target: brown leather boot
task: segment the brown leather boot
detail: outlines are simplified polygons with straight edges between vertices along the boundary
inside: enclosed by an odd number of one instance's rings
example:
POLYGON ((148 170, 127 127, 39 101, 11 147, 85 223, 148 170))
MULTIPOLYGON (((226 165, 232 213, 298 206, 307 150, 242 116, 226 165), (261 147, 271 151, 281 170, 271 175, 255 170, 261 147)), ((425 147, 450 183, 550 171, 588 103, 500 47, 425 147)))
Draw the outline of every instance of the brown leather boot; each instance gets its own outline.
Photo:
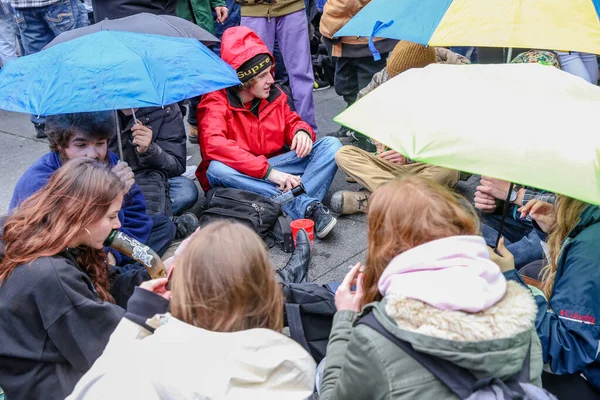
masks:
POLYGON ((367 206, 369 197, 370 197, 371 193, 367 191, 360 191, 356 192, 350 191, 339 191, 334 193, 331 199, 330 204, 331 210, 338 214, 347 215, 359 213, 366 213, 367 206))
POLYGON ((198 142, 198 130, 196 126, 190 125, 189 126, 188 141, 189 139, 190 143, 197 144, 198 142))

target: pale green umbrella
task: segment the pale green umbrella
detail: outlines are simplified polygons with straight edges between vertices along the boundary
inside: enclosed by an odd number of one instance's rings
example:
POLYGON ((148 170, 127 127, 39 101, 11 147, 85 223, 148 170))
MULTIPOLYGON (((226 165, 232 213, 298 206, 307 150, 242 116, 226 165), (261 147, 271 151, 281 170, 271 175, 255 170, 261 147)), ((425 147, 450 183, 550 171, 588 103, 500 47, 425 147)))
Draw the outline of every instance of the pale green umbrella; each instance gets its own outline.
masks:
POLYGON ((413 160, 505 180, 561 194, 600 206, 600 88, 553 67, 535 64, 465 65, 434 65, 420 69, 411 69, 390 80, 357 102, 335 118, 336 122, 386 145, 413 160))

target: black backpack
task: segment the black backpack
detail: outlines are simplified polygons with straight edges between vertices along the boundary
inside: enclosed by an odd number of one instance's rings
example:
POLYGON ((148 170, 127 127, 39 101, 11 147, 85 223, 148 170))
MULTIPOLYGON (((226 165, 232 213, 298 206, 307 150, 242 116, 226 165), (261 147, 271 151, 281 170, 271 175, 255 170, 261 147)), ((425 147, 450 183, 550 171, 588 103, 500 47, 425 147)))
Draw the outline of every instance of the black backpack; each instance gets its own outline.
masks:
POLYGON ((286 296, 284 315, 284 325, 289 326, 290 336, 308 351, 318 364, 325 357, 334 315, 337 311, 334 300, 334 291, 330 286, 311 283, 294 283, 285 285, 284 292, 286 296))
POLYGON ((206 202, 205 209, 202 213, 199 219, 200 226, 204 226, 209 223, 218 220, 229 219, 246 225, 252 229, 264 239, 267 235, 269 231, 273 228, 282 212, 280 205, 272 201, 268 198, 252 192, 231 188, 212 188, 206 195, 206 202))
POLYGON ((363 324, 368 326, 384 336, 418 362, 456 395, 461 399, 476 400, 509 400, 513 399, 526 400, 557 400, 557 398, 543 389, 530 383, 530 348, 528 351, 521 370, 514 376, 504 381, 493 377, 482 379, 478 379, 465 369, 445 360, 423 353, 417 352, 410 343, 402 340, 389 332, 375 317, 371 311, 360 319, 356 324, 363 324))

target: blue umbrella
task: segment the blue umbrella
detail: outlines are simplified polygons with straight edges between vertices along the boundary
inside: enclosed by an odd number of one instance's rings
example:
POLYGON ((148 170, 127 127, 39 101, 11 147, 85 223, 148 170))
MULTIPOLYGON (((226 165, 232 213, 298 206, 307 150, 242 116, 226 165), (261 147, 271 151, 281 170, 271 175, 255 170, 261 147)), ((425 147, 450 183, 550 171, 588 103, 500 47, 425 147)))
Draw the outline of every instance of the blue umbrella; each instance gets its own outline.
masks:
POLYGON ((186 99, 224 88, 240 84, 235 70, 195 39, 170 37, 117 31, 101 31, 66 42, 8 63, 0 72, 0 109, 39 115, 100 111, 155 106, 165 106, 186 99))

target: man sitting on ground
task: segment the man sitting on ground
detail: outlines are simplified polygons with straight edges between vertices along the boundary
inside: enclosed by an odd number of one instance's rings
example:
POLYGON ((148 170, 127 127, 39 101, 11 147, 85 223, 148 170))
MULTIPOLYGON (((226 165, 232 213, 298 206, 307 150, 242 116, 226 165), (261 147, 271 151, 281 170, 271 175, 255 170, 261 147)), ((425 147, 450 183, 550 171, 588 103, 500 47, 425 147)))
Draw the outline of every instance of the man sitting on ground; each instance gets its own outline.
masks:
MULTIPOLYGON (((459 179, 460 172, 419 162, 413 162, 397 152, 377 143, 377 152, 373 154, 354 146, 345 146, 336 154, 336 161, 339 167, 352 180, 362 185, 366 190, 356 192, 350 191, 337 191, 331 198, 331 209, 338 214, 346 214, 365 213, 370 194, 380 186, 399 176, 410 173, 428 177, 441 184, 451 187, 455 186, 459 179)), ((388 80, 412 68, 422 68, 436 62, 436 49, 407 41, 400 41, 389 56, 385 69, 375 75, 369 85, 359 93, 359 99, 388 80)), ((448 59, 446 53, 443 60, 448 59)), ((409 94, 398 93, 400 96, 409 94)), ((456 57, 458 63, 462 61, 456 57)))
MULTIPOLYGON (((177 238, 188 237, 198 226, 198 221, 194 213, 184 213, 196 204, 198 197, 198 189, 193 181, 181 175, 186 171, 186 132, 181 112, 177 103, 163 107, 149 107, 132 110, 126 109, 118 111, 123 159, 131 168, 135 176, 135 182, 140 187, 146 202, 146 214, 151 215, 165 215, 173 218, 177 228, 177 238), (138 120, 134 122, 133 111, 138 120)), ((118 138, 112 134, 109 143, 109 150, 118 155, 118 138)))
MULTIPOLYGON (((65 114, 48 116, 46 120, 46 129, 51 151, 40 158, 26 171, 16 184, 8 210, 13 209, 45 185, 53 173, 65 162, 75 158, 86 157, 109 163, 114 167, 113 171, 118 174, 130 189, 123 202, 119 217, 122 226, 120 231, 146 244, 162 257, 175 237, 175 226, 168 217, 160 215, 147 216, 145 201, 141 191, 134 181, 134 174, 125 162, 120 162, 116 155, 108 151, 108 138, 115 133, 114 112, 93 112, 89 113, 65 114)), ((108 261, 113 265, 124 265, 132 260, 111 249, 108 261)))
POLYGON ((336 173, 335 154, 341 145, 338 139, 327 137, 314 142, 315 136, 312 128, 290 109, 287 95, 273 83, 273 57, 259 37, 248 27, 231 27, 224 33, 222 41, 222 58, 236 69, 242 84, 235 88, 224 89, 204 96, 199 106, 197 115, 200 128, 200 147, 202 154, 202 161, 196 173, 204 191, 214 187, 232 187, 251 191, 269 197, 304 183, 306 193, 283 205, 284 211, 294 219, 311 218, 315 223, 315 234, 322 239, 333 229, 337 221, 321 203, 336 173))

